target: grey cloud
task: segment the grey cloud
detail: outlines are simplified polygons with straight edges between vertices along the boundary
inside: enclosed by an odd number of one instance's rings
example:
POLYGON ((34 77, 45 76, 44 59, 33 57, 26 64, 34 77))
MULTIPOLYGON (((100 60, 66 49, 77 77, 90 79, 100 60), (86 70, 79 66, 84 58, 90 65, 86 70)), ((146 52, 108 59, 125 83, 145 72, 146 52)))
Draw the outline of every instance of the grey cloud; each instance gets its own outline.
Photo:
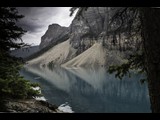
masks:
POLYGON ((38 32, 38 29, 40 29, 44 27, 46 25, 41 24, 37 24, 37 21, 36 23, 37 20, 33 20, 35 21, 31 20, 33 21, 22 20, 17 24, 20 26, 24 29, 28 31, 29 32, 38 32))
POLYGON ((58 12, 58 8, 56 7, 17 7, 18 10, 20 14, 24 15, 25 17, 23 19, 22 18, 18 24, 19 25, 29 32, 35 32, 39 29, 45 26, 47 26, 46 23, 48 18, 56 16, 56 15, 58 12))
POLYGON ((21 14, 25 16, 25 17, 20 20, 18 24, 20 26, 24 29, 28 31, 22 38, 27 43, 35 43, 37 45, 39 43, 40 43, 41 38, 44 34, 48 28, 49 25, 55 23, 59 24, 59 25, 68 27, 70 24, 73 18, 74 17, 69 17, 69 11, 70 7, 17 7, 19 14, 21 14))

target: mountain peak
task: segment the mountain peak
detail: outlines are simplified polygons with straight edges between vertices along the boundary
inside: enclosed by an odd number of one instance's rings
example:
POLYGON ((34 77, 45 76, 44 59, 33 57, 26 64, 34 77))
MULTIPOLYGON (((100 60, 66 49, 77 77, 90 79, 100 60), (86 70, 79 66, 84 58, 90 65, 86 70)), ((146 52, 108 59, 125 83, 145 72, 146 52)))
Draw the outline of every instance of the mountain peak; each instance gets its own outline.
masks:
POLYGON ((50 25, 49 24, 48 28, 61 27, 59 24, 55 23, 54 23, 50 25))
POLYGON ((58 41, 58 39, 62 38, 67 35, 69 34, 69 30, 68 27, 63 27, 58 24, 54 23, 55 24, 52 24, 48 26, 48 30, 46 32, 41 38, 40 48, 43 48, 47 46, 51 43, 54 43, 58 41))

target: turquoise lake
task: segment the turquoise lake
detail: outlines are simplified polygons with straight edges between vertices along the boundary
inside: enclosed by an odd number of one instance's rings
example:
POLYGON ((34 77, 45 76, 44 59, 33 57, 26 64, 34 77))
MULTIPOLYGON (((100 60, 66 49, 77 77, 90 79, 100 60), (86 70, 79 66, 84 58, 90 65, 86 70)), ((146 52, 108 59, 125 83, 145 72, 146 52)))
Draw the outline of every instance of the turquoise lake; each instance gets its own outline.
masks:
POLYGON ((143 75, 132 73, 132 77, 125 76, 122 80, 115 78, 114 74, 108 74, 104 68, 95 69, 71 68, 64 69, 59 67, 52 68, 33 66, 29 66, 31 67, 23 68, 20 72, 20 74, 30 81, 39 83, 42 89, 42 93, 47 100, 49 102, 58 106, 67 102, 72 109, 76 113, 151 113, 149 95, 147 85, 147 83, 141 84, 139 79, 143 78, 143 75))

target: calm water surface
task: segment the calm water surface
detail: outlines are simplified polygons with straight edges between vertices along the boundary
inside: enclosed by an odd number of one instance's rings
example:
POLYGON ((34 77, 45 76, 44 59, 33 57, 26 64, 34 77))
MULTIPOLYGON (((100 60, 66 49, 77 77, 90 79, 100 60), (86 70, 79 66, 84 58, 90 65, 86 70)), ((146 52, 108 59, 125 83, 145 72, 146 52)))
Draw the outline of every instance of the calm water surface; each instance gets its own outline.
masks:
POLYGON ((125 112, 126 113, 137 113, 135 112, 146 113, 151 112, 150 108, 150 104, 147 86, 147 83, 141 84, 139 79, 144 77, 142 75, 134 74, 134 72, 131 78, 126 76, 123 80, 116 79, 113 74, 108 74, 104 68, 96 69, 84 69, 82 68, 74 69, 54 68, 50 69, 46 67, 42 68, 35 66, 31 66, 21 70, 20 72, 22 76, 31 81, 40 83, 42 88, 42 92, 48 102, 55 104, 58 106, 67 102, 71 106, 73 111, 80 113, 100 113, 98 112, 105 113, 117 113, 115 112, 121 113, 125 112))

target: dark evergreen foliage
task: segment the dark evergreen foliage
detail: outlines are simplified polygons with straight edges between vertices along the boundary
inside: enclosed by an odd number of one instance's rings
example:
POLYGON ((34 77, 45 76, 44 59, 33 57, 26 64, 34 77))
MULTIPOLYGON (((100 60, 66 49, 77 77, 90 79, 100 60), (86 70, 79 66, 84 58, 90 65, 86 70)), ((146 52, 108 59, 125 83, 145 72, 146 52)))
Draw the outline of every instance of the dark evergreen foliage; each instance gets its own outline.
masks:
POLYGON ((40 95, 39 91, 36 91, 31 88, 39 85, 32 83, 31 83, 20 76, 19 71, 22 68, 23 60, 19 58, 15 58, 15 57, 9 55, 9 50, 13 48, 17 49, 27 45, 22 41, 21 36, 26 32, 20 27, 15 23, 19 22, 17 21, 23 17, 23 16, 18 14, 18 10, 17 12, 16 8, 8 7, 0 7, 0 111, 4 111, 5 109, 5 105, 4 107, 5 102, 3 102, 7 99, 21 99, 30 98, 33 96, 40 95))
POLYGON ((20 27, 17 26, 16 23, 19 19, 23 18, 23 16, 18 14, 18 12, 15 8, 5 7, 1 7, 0 10, 0 34, 1 32, 0 37, 0 51, 8 51, 12 48, 19 48, 25 45, 27 45, 22 42, 19 43, 16 41, 21 40, 21 36, 25 33, 25 30, 24 30, 20 27))

